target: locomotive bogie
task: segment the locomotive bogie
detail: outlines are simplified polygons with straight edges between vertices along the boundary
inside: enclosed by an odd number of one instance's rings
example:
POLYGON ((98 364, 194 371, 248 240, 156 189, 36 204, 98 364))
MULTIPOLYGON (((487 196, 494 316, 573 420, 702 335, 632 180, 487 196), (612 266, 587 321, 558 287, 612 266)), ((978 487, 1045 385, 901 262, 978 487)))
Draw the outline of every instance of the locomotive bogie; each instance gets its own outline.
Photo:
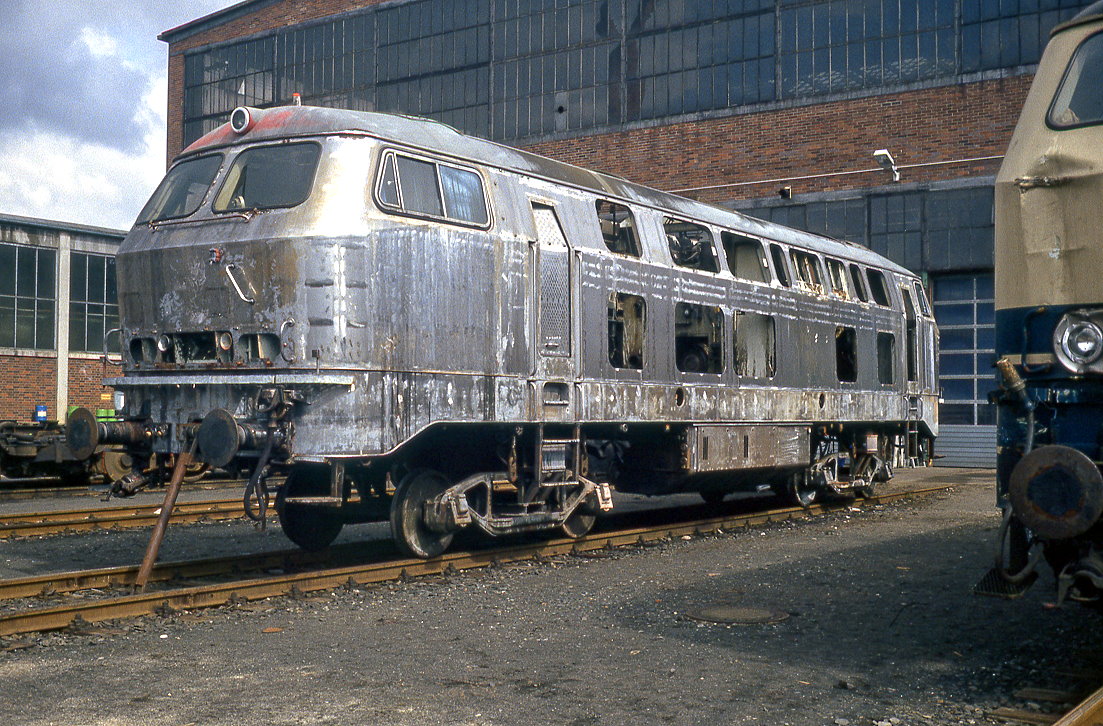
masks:
POLYGON ((200 457, 291 469, 293 486, 278 505, 296 542, 322 546, 339 522, 376 518, 388 510, 393 532, 410 555, 431 556, 457 529, 471 525, 493 534, 552 527, 580 537, 611 502, 609 486, 648 493, 699 491, 710 496, 740 488, 862 488, 873 480, 855 457, 921 458, 937 428, 935 381, 936 328, 914 275, 859 247, 799 232, 468 137, 433 122, 305 107, 249 112, 254 123, 241 133, 224 126, 185 151, 119 251, 125 374, 109 382, 127 394, 123 417, 150 452, 180 452, 197 435, 200 457), (202 200, 172 206, 172 179, 201 166, 209 187, 202 200), (833 455, 831 473, 810 484, 815 463, 833 455), (315 493, 325 470, 335 476, 324 504, 315 493), (875 453, 862 448, 868 434, 883 442, 875 453), (326 537, 310 538, 312 516, 326 537))

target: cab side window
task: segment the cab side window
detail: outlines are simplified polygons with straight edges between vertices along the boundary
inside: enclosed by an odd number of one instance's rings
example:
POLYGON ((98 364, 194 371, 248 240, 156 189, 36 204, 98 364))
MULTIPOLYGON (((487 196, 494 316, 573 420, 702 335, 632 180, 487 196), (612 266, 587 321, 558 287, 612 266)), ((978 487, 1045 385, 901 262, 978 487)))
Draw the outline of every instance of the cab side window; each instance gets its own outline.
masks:
POLYGON ((761 244, 758 240, 738 234, 724 231, 721 235, 721 241, 729 269, 736 278, 757 282, 768 282, 770 278, 767 264, 761 244))
POLYGON ((712 234, 709 229, 701 225, 668 217, 663 220, 664 233, 666 237, 672 259, 676 265, 709 272, 719 272, 719 265, 714 247, 712 234))
POLYGON ((635 222, 631 211, 627 206, 614 202, 598 199, 596 203, 596 212, 599 222, 603 240, 607 248, 612 252, 633 257, 640 257, 639 239, 635 222))
POLYGON ((383 158, 376 188, 376 200, 384 210, 443 219, 462 224, 484 227, 489 224, 489 211, 482 177, 473 170, 388 151, 383 158))

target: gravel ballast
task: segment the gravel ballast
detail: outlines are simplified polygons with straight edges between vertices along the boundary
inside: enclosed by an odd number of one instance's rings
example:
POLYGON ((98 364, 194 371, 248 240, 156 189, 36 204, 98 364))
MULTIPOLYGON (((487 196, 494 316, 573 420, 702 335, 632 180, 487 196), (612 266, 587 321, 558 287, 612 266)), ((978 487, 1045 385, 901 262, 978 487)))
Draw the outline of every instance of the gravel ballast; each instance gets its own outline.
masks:
MULTIPOLYGON (((1023 686, 1062 687, 1070 678, 1054 671, 1095 671, 1103 685, 1103 652, 1096 613, 1077 606, 1049 609, 1053 582, 1048 573, 1022 600, 1006 601, 973 596, 970 588, 989 567, 998 517, 993 502, 992 472, 941 470, 902 473, 898 481, 952 479, 955 489, 919 500, 747 531, 700 537, 586 557, 567 557, 374 587, 154 617, 0 642, 0 713, 14 724, 736 724, 797 725, 1001 724, 987 715, 1001 704, 1033 709, 1010 694, 1023 686), (710 624, 694 618, 715 611, 785 614, 753 625, 710 624)), ((0 575, 10 577, 36 570, 130 563, 145 534, 120 532, 0 543, 0 575), (103 561, 110 551, 127 553, 125 560, 103 561)), ((217 554, 287 545, 278 534, 260 535, 236 525, 214 524, 171 530, 169 555, 217 554)))

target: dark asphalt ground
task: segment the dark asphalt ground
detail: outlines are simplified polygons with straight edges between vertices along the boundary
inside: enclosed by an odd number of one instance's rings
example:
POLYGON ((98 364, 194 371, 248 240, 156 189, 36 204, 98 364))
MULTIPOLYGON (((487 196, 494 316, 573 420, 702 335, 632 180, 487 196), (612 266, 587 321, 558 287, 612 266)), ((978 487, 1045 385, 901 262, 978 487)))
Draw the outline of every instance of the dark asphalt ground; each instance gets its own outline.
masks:
MULTIPOLYGON (((13 724, 762 724, 772 725, 989 724, 986 713, 1008 702, 1019 687, 1062 685, 1055 669, 1095 669, 1103 685, 1103 639, 1096 614, 1075 606, 1051 610, 1052 576, 1047 575, 1020 601, 974 597, 970 588, 988 567, 998 518, 993 502, 991 471, 939 469, 903 472, 893 486, 919 481, 955 481, 954 491, 913 502, 762 529, 629 549, 601 558, 570 557, 300 599, 281 598, 254 604, 130 621, 86 634, 46 634, 28 641, 31 647, 0 653, 0 715, 13 724), (749 608, 788 615, 776 624, 731 626, 702 624, 685 616, 710 605, 749 608)), ((102 534, 0 543, 4 573, 57 568, 60 560, 125 559, 145 545, 142 534, 102 534)), ((261 536, 240 523, 182 527, 170 533, 175 552, 224 553, 266 542, 287 546, 278 532, 261 536)))

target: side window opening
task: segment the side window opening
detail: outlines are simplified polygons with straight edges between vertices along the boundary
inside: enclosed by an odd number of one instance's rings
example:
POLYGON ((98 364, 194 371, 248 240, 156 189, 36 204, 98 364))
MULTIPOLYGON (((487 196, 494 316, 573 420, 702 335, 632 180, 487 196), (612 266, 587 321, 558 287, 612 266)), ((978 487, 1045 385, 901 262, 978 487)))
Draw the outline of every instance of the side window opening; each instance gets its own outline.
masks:
POLYGON ((675 305, 675 352, 676 364, 679 371, 693 373, 721 373, 723 369, 722 334, 723 326, 723 313, 719 307, 680 302, 675 305))
POLYGON ((775 322, 772 316, 753 312, 736 311, 733 317, 733 349, 735 373, 739 376, 754 378, 773 378, 776 372, 775 322))
POLYGON ((901 286, 900 290, 905 310, 906 328, 906 374, 908 382, 914 382, 918 380, 918 344, 916 310, 907 287, 901 286))
POLYGON ((761 244, 758 240, 738 234, 724 231, 721 235, 721 241, 729 269, 736 278, 757 282, 769 282, 768 268, 761 244))
POLYGON ((620 293, 610 293, 608 308, 608 356, 611 365, 615 368, 639 370, 643 368, 644 356, 644 345, 646 325, 646 302, 642 296, 620 293))
POLYGON ((791 287, 791 280, 788 269, 783 248, 777 244, 770 244, 770 252, 774 265, 775 273, 777 276, 779 283, 785 287, 791 287))
POLYGON ((917 281, 913 283, 913 289, 921 311, 922 315, 926 317, 931 317, 931 311, 929 302, 923 286, 920 282, 917 281))
POLYGON ((389 152, 385 156, 381 165, 376 190, 376 197, 382 207, 411 214, 424 215, 477 226, 489 225, 489 211, 482 177, 472 170, 389 152))
POLYGON ((599 199, 596 203, 596 212, 600 225, 602 237, 606 246, 611 252, 636 257, 640 257, 640 249, 634 220, 631 211, 627 206, 613 202, 599 199))
POLYGON ((872 269, 867 269, 870 294, 876 304, 886 307, 891 307, 891 302, 886 281, 884 275, 881 271, 872 269))
POLYGON ((403 208, 407 212, 421 213, 439 217, 444 215, 435 167, 432 163, 399 155, 397 162, 403 208))
POLYGON ((663 226, 672 259, 676 265, 709 272, 719 272, 719 265, 714 246, 712 234, 708 228, 698 224, 666 217, 663 222, 663 226))
POLYGON ((881 385, 892 385, 895 381, 895 337, 892 333, 877 332, 877 360, 878 380, 881 385))
POLYGON ((857 382, 857 336, 854 328, 839 326, 835 330, 836 365, 837 377, 840 382, 857 382))
POLYGON ((822 293, 824 289, 817 257, 810 253, 794 249, 790 253, 793 264, 796 280, 800 286, 812 292, 822 293))
POLYGON ((868 303, 869 297, 867 293, 863 276, 861 270, 857 264, 851 263, 849 266, 852 284, 855 294, 860 301, 868 303))
POLYGON ((836 296, 846 300, 852 299, 845 268, 842 262, 838 260, 830 258, 825 258, 831 290, 836 296))

